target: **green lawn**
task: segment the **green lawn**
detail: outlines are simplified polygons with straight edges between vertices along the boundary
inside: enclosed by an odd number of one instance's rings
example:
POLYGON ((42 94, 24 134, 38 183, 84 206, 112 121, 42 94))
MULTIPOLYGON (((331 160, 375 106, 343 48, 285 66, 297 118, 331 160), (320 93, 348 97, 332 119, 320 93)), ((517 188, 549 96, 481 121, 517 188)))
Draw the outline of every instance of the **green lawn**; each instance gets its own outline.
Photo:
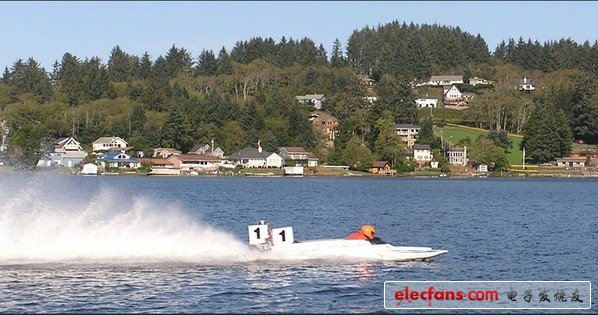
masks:
MULTIPOLYGON (((472 141, 475 141, 479 135, 489 133, 485 130, 471 127, 456 125, 447 125, 444 127, 434 127, 434 133, 438 136, 443 135, 445 143, 447 141, 453 145, 466 138, 469 136, 472 141)), ((518 148, 522 139, 522 136, 516 135, 509 135, 509 138, 512 142, 512 147, 507 155, 508 160, 510 165, 522 165, 522 151, 518 148)))

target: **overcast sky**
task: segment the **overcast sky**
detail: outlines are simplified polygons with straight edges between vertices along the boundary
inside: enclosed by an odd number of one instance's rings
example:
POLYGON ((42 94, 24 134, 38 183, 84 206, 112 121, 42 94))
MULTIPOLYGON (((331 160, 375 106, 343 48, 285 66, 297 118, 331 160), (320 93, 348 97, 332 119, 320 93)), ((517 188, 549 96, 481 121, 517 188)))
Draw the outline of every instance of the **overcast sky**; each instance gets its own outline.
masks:
POLYGON ((472 34, 481 34, 492 52, 500 40, 523 37, 543 41, 570 37, 579 43, 588 40, 592 43, 598 39, 598 2, 473 2, 469 1, 459 2, 363 2, 0 2, 0 67, 10 66, 19 58, 35 57, 49 72, 55 60, 59 60, 66 51, 81 58, 99 56, 105 63, 112 48, 118 45, 129 54, 141 55, 146 51, 155 59, 166 52, 173 44, 188 49, 195 59, 203 49, 219 50, 223 45, 230 51, 235 41, 248 39, 254 36, 271 37, 278 41, 282 36, 297 38, 309 37, 317 43, 322 43, 329 53, 336 37, 344 44, 354 29, 386 23, 395 20, 419 23, 436 23, 458 27, 472 34))

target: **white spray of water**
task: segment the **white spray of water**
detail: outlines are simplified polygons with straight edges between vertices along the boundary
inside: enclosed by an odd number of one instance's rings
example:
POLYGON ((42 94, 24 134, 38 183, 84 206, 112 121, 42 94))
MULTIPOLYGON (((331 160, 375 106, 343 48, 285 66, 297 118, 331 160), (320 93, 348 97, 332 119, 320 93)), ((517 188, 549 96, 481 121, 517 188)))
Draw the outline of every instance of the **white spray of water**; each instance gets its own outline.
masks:
POLYGON ((2 189, 0 208, 0 264, 57 262, 149 262, 170 261, 215 264, 235 263, 253 260, 254 256, 249 247, 229 233, 215 229, 192 218, 181 210, 177 205, 158 203, 146 197, 137 197, 120 194, 114 189, 103 188, 98 191, 89 192, 89 196, 73 197, 67 186, 62 194, 49 194, 45 192, 42 185, 30 185, 19 188, 2 189))

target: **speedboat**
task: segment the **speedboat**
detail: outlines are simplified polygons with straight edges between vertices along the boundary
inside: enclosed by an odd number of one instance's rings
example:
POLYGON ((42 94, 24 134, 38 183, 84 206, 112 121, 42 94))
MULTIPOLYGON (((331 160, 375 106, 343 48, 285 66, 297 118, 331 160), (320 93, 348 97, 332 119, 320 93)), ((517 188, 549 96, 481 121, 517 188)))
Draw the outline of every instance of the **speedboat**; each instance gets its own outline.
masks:
POLYGON ((260 220, 257 225, 248 225, 249 243, 254 249, 259 252, 264 260, 274 259, 279 260, 286 260, 335 259, 365 261, 393 261, 397 262, 419 260, 423 261, 449 252, 445 250, 435 250, 429 247, 415 247, 397 246, 387 243, 376 237, 367 240, 359 239, 329 239, 298 241, 294 239, 292 227, 269 229, 266 221, 260 220))

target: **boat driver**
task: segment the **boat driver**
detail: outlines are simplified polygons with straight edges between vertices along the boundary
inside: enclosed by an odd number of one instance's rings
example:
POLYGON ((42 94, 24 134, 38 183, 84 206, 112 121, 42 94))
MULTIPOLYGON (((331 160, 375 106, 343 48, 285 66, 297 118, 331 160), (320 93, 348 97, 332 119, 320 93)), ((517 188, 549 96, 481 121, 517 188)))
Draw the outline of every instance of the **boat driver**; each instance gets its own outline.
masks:
POLYGON ((345 239, 352 240, 370 240, 374 239, 375 232, 375 228, 371 225, 363 225, 360 230, 349 235, 345 237, 345 239))

